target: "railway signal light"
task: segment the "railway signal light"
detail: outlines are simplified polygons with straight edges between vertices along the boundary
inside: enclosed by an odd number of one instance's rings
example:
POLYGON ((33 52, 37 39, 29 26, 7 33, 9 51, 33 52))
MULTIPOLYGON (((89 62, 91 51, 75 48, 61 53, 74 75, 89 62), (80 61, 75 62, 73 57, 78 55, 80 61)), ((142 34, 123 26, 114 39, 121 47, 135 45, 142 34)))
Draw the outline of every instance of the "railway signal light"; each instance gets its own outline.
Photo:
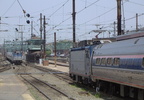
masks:
POLYGON ((18 29, 16 28, 15 29, 18 33, 18 29))
POLYGON ((30 21, 29 20, 25 21, 28 23, 26 24, 30 24, 30 21))
MULTIPOLYGON (((29 18, 30 16, 29 12, 28 14, 27 12, 26 17, 29 18)), ((30 20, 26 20, 26 23, 29 24, 30 24, 30 20)))
POLYGON ((30 17, 30 14, 26 14, 27 17, 30 17))

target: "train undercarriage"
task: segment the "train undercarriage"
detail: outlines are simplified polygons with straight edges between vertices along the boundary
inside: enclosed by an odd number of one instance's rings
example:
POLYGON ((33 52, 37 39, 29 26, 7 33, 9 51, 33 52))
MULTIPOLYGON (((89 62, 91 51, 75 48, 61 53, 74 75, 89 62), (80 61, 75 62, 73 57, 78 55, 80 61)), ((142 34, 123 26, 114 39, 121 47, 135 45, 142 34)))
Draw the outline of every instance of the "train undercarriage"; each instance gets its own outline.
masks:
POLYGON ((15 60, 13 61, 7 58, 8 61, 13 64, 17 65, 21 65, 22 61, 23 60, 15 60))
POLYGON ((96 80, 95 84, 96 88, 96 90, 98 90, 111 95, 118 96, 119 96, 127 100, 127 99, 130 100, 144 100, 144 89, 140 89, 135 87, 128 86, 116 83, 104 81, 102 80, 96 80))
POLYGON ((123 98, 127 100, 144 100, 144 89, 141 89, 134 87, 129 86, 116 83, 106 81, 100 80, 99 79, 94 82, 89 78, 83 77, 78 75, 70 74, 70 77, 76 82, 84 84, 92 87, 95 88, 96 92, 102 92, 110 95, 117 96, 123 98))

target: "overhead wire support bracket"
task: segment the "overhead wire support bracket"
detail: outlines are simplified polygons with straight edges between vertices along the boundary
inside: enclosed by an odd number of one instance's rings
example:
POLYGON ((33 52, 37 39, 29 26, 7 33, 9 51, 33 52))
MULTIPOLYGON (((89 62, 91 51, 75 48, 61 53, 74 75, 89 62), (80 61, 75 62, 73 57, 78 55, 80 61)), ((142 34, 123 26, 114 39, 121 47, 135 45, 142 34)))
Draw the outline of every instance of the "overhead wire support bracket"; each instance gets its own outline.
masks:
POLYGON ((19 1, 19 0, 16 1, 19 3, 19 4, 24 14, 27 12, 23 9, 23 8, 19 1))

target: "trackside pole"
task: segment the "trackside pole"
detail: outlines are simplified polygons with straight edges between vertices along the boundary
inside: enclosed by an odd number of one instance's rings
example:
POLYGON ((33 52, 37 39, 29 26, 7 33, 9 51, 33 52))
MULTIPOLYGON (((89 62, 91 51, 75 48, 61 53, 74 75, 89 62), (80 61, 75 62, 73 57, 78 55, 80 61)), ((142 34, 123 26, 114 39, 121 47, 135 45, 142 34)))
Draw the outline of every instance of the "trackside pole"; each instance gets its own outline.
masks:
POLYGON ((55 54, 55 68, 56 66, 56 31, 54 34, 54 42, 55 54))

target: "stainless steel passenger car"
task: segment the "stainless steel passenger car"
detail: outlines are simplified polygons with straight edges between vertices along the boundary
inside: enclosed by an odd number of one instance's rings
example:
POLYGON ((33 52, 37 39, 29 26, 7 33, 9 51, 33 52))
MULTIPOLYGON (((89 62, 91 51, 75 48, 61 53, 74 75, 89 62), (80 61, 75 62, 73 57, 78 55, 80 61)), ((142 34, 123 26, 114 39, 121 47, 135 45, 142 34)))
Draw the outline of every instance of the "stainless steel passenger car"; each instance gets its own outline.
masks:
MULTIPOLYGON (((133 94, 135 88, 138 88, 137 92, 138 97, 142 97, 138 95, 144 94, 141 90, 144 89, 144 37, 138 37, 140 38, 135 38, 127 40, 119 41, 111 43, 105 44, 101 44, 95 47, 92 61, 92 67, 91 80, 95 82, 101 80, 109 82, 120 84, 120 89, 121 95, 124 95, 124 90, 125 92, 124 86, 128 86, 132 88, 129 88, 129 94, 133 94)), ((142 100, 144 99, 140 99, 138 100, 142 100)), ((133 97, 135 95, 134 93, 133 97)))

